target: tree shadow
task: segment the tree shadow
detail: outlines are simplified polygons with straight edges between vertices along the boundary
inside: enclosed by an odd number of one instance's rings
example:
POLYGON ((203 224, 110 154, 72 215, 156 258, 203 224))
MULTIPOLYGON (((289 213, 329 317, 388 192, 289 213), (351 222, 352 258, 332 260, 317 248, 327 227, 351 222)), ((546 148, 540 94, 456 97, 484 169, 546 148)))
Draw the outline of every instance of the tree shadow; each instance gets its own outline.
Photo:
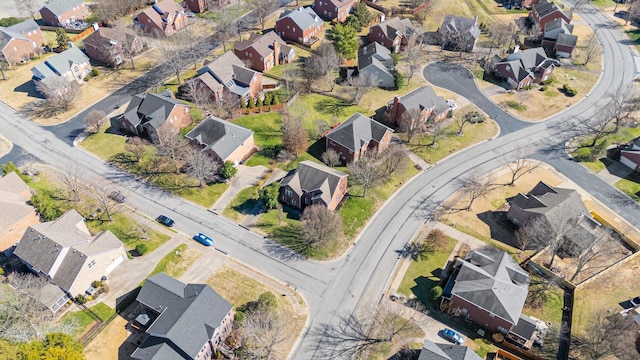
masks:
POLYGON ((242 203, 238 205, 233 206, 232 208, 237 212, 244 215, 257 214, 256 209, 261 203, 259 199, 247 199, 242 203))
POLYGON ((14 88, 14 92, 22 93, 26 93, 28 97, 40 99, 44 99, 44 97, 37 90, 33 81, 30 80, 14 88))
POLYGON ((514 247, 519 248, 514 232, 516 227, 507 220, 506 211, 486 211, 477 215, 477 217, 489 226, 491 238, 514 247))
POLYGON ((347 107, 351 106, 351 104, 343 100, 338 99, 334 98, 328 98, 321 101, 314 105, 314 109, 320 113, 327 115, 338 116, 344 116, 344 111, 347 107))

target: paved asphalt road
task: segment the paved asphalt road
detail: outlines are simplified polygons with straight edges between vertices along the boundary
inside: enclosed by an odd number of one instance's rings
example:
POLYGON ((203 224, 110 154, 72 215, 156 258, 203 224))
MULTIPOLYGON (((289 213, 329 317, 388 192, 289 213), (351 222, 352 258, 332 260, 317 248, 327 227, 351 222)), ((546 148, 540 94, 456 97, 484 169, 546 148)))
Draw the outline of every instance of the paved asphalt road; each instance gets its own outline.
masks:
POLYGON ((201 231, 212 235, 216 240, 216 245, 233 257, 296 287, 309 304, 309 325, 300 344, 289 357, 295 359, 326 358, 311 332, 317 325, 335 321, 335 312, 351 312, 360 305, 379 301, 397 263, 396 251, 409 241, 431 215, 438 205, 458 189, 456 180, 473 169, 488 171, 504 164, 504 159, 524 143, 537 156, 549 161, 578 184, 587 188, 597 198, 634 224, 640 219, 640 208, 607 198, 615 190, 566 158, 561 146, 571 137, 575 122, 588 118, 606 102, 606 93, 617 90, 630 83, 635 75, 631 54, 627 46, 619 46, 623 39, 607 17, 598 11, 580 13, 586 21, 599 27, 598 36, 603 45, 604 72, 600 81, 586 100, 545 122, 526 126, 506 117, 502 136, 458 153, 415 177, 395 194, 374 217, 359 237, 357 244, 340 259, 328 263, 301 259, 291 252, 193 204, 136 181, 129 175, 110 166, 71 146, 70 141, 64 134, 60 137, 17 114, 5 106, 0 105, 0 131, 17 145, 42 161, 62 168, 79 167, 85 177, 105 177, 113 181, 116 187, 123 191, 132 205, 152 218, 162 213, 176 219, 176 228, 189 234, 201 231))

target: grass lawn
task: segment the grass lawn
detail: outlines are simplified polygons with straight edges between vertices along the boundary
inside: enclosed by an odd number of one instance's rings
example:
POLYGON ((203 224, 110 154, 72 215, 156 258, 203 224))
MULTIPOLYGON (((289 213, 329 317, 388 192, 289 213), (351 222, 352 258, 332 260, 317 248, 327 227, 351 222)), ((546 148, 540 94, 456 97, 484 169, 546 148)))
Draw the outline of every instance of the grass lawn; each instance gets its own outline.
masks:
POLYGON ((231 202, 227 208, 223 212, 224 216, 237 221, 250 212, 259 202, 258 197, 258 186, 252 186, 241 190, 231 202))
POLYGON ((148 239, 144 239, 142 235, 145 225, 141 225, 136 222, 130 217, 122 213, 116 213, 113 217, 113 222, 91 220, 93 221, 87 221, 87 225, 92 232, 96 232, 109 230, 124 243, 128 250, 134 249, 137 244, 146 244, 150 253, 171 237, 161 232, 146 229, 148 239))
POLYGON ((531 316, 535 317, 544 321, 548 321, 557 326, 561 323, 562 315, 562 309, 564 305, 563 297, 564 293, 562 289, 558 287, 551 287, 547 292, 547 298, 541 307, 535 308, 525 304, 522 313, 531 316))
POLYGON ((437 303, 433 303, 430 296, 430 292, 432 288, 438 285, 441 280, 441 274, 448 259, 456 244, 456 239, 449 238, 447 246, 437 251, 426 260, 420 261, 412 261, 405 274, 397 290, 399 294, 409 297, 412 293, 427 307, 439 305, 437 303))
POLYGON ((640 178, 632 173, 625 178, 622 179, 615 183, 615 187, 622 191, 633 199, 637 202, 640 202, 640 178))
POLYGON ((319 120, 324 120, 330 126, 334 125, 345 120, 355 112, 360 112, 364 114, 369 113, 366 108, 359 106, 354 106, 341 100, 331 97, 313 93, 300 95, 291 105, 289 109, 292 114, 302 116, 306 129, 313 129, 314 123, 319 120))
MULTIPOLYGON (((627 143, 640 136, 640 127, 622 127, 617 131, 619 132, 606 135, 600 139, 597 148, 590 148, 578 147, 572 152, 572 156, 580 158, 579 154, 586 150, 591 152, 591 157, 595 160, 581 161, 579 162, 588 168, 593 172, 596 173, 605 169, 606 165, 602 160, 606 155, 606 148, 612 145, 623 143, 627 143)), ((586 146, 590 144, 593 138, 585 138, 578 140, 581 141, 574 146, 586 146)))
POLYGON ((161 272, 163 272, 172 277, 176 278, 180 278, 191 265, 202 256, 202 252, 198 249, 189 247, 187 244, 181 244, 161 259, 153 271, 147 276, 150 277, 161 272))
POLYGON ((282 134, 281 130, 282 124, 281 113, 275 112, 252 115, 249 115, 241 117, 233 121, 236 124, 247 128, 254 131, 254 137, 256 144, 261 150, 255 154, 247 161, 246 165, 251 166, 259 166, 257 165, 269 166, 272 162, 282 145, 282 134))
MULTIPOLYGON (((76 324, 72 333, 77 336, 82 335, 90 326, 96 322, 95 318, 86 311, 82 310, 81 311, 73 312, 69 311, 62 317, 60 321, 67 322, 72 322, 76 324)), ((88 309, 103 321, 107 321, 115 312, 115 309, 111 308, 103 303, 99 303, 88 309)))
POLYGON ((229 184, 225 182, 221 183, 218 183, 206 185, 204 188, 195 187, 197 188, 189 188, 185 190, 181 193, 181 196, 188 200, 205 207, 210 208, 227 189, 229 186, 229 184))
POLYGON ((374 214, 376 206, 375 207, 376 201, 370 194, 366 198, 361 196, 351 196, 347 197, 338 212, 343 219, 343 223, 345 236, 349 239, 356 237, 358 232, 374 214))
POLYGON ((294 226, 298 224, 299 219, 295 217, 291 214, 283 212, 282 217, 282 225, 278 218, 278 212, 275 208, 262 214, 255 225, 265 234, 270 234, 278 228, 288 225, 294 226))
POLYGON ((116 154, 125 152, 125 145, 126 137, 119 135, 102 132, 91 135, 82 141, 80 145, 85 149, 105 161, 109 161, 116 154))

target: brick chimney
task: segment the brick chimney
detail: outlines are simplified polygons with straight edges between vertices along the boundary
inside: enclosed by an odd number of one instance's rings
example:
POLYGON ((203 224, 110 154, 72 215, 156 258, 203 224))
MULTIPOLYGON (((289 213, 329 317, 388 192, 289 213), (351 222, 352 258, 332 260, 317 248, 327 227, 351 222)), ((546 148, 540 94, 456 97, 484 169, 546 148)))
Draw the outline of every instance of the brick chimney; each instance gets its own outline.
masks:
POLYGON ((279 64, 279 59, 280 51, 279 44, 276 39, 276 41, 273 42, 273 50, 274 62, 274 66, 280 65, 279 64))
POLYGON ((392 123, 397 125, 398 123, 398 111, 400 98, 398 95, 394 95, 393 103, 391 111, 389 115, 392 123))

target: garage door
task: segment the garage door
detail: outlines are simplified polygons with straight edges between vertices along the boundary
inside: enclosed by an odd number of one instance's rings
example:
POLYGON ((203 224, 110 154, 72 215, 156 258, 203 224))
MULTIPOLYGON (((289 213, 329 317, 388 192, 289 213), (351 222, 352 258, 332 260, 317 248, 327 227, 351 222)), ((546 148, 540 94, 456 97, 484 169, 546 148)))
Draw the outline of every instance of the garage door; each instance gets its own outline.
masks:
POLYGON ((106 269, 106 273, 108 274, 113 270, 121 263, 123 262, 124 258, 124 257, 122 254, 121 256, 115 259, 112 264, 109 265, 106 269))

